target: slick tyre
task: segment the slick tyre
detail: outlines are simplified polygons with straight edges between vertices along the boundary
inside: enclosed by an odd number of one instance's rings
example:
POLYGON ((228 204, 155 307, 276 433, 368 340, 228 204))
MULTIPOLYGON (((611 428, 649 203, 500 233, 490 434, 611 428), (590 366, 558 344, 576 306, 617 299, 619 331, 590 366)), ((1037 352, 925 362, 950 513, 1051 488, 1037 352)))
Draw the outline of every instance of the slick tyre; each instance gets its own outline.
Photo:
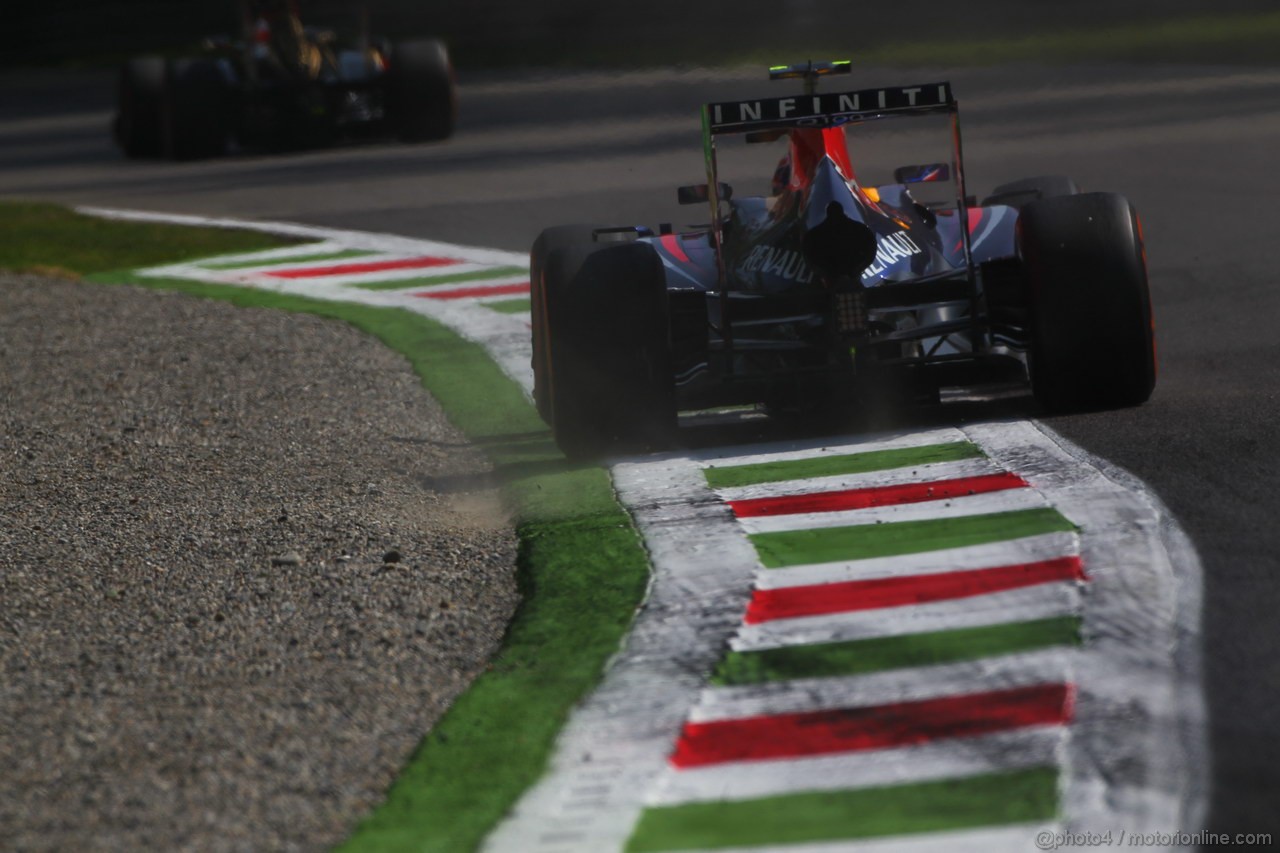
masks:
POLYGON ((553 413, 550 394, 550 352, 548 344, 546 293, 544 282, 548 257, 555 251, 573 246, 594 246, 593 233, 595 226, 587 225, 564 225, 544 229, 535 241, 530 252, 531 311, 532 341, 533 346, 532 363, 534 378, 534 401, 540 417, 550 426, 553 422, 553 413))
POLYGON ((1109 193, 1092 193, 1036 201, 1023 208, 1018 223, 1019 250, 1025 270, 1031 309, 1030 371, 1034 395, 1045 408, 1058 413, 1140 405, 1150 397, 1156 383, 1156 359, 1152 312, 1140 219, 1125 197, 1109 193))
POLYGON ((117 114, 114 127, 116 142, 128 158, 159 157, 162 152, 162 100, 165 87, 166 73, 165 60, 159 57, 141 57, 128 60, 121 69, 117 92, 117 114))
POLYGON ((671 440, 677 421, 668 341, 665 278, 658 254, 644 243, 576 244, 551 252, 545 261, 546 347, 550 366, 547 385, 555 441, 565 454, 574 458, 594 457, 605 453, 659 449, 671 440))
POLYGON ((1080 190, 1072 179, 1062 176, 1036 176, 1000 185, 994 188, 991 195, 982 201, 982 206, 1003 205, 1021 208, 1030 203, 1038 200, 1079 194, 1080 190))
POLYGON ((411 143, 444 140, 452 135, 456 123, 457 99, 453 68, 444 44, 434 38, 399 42, 392 47, 387 79, 386 110, 393 132, 400 141, 411 143))
POLYGON ((228 84, 215 61, 202 59, 178 59, 167 62, 161 109, 162 155, 173 160, 191 160, 219 156, 225 153, 229 136, 230 92, 228 84))

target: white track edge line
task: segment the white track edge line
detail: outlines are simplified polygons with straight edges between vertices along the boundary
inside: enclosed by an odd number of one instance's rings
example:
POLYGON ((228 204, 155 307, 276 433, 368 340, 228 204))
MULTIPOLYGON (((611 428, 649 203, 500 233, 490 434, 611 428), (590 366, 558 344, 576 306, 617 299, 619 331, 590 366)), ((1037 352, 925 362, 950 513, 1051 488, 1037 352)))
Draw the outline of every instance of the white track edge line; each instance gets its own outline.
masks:
POLYGON ((153 212, 93 206, 77 206, 74 211, 87 215, 127 221, 154 222, 239 230, 250 230, 279 235, 326 240, 341 240, 350 248, 366 248, 383 251, 439 251, 467 252, 478 258, 490 258, 490 263, 506 265, 526 264, 529 258, 525 254, 493 249, 361 231, 274 221, 255 221, 221 217, 211 217, 153 212))

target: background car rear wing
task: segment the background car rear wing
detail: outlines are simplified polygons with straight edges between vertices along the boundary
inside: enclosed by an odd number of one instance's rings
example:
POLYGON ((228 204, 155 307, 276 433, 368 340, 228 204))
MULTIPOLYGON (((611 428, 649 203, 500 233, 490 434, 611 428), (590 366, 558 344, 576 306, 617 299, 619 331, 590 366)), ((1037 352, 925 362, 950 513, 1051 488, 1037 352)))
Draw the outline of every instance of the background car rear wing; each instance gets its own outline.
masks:
POLYGON ((769 69, 769 80, 792 79, 805 79, 807 87, 805 91, 811 91, 818 77, 834 74, 850 74, 852 70, 852 60, 820 61, 810 60, 800 64, 772 66, 769 69))

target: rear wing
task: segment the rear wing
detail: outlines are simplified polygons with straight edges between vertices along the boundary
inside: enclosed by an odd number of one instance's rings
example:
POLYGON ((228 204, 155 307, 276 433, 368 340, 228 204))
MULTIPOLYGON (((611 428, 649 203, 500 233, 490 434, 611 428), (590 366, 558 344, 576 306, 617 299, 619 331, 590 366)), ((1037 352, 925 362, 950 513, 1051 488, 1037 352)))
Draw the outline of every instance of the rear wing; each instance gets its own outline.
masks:
MULTIPOLYGON (((956 184, 956 203, 961 223, 967 223, 968 200, 966 194, 958 107, 949 81, 902 87, 891 87, 832 93, 816 93, 816 82, 819 76, 850 73, 849 62, 811 63, 801 65, 771 67, 770 79, 805 79, 805 92, 799 95, 705 104, 702 108, 703 149, 707 175, 707 194, 711 215, 711 237, 716 256, 722 304, 728 308, 728 281, 723 254, 723 228, 715 137, 723 135, 778 130, 833 128, 892 117, 944 113, 949 114, 953 149, 951 172, 956 184)), ((961 243, 973 293, 977 287, 973 264, 969 228, 961 227, 961 243)), ((732 328, 726 316, 722 331, 728 350, 732 351, 732 328)))
POLYGON ((948 82, 940 82, 907 87, 880 88, 838 93, 815 93, 784 97, 713 103, 704 105, 704 126, 710 135, 802 127, 825 128, 895 116, 952 111, 957 107, 948 82))

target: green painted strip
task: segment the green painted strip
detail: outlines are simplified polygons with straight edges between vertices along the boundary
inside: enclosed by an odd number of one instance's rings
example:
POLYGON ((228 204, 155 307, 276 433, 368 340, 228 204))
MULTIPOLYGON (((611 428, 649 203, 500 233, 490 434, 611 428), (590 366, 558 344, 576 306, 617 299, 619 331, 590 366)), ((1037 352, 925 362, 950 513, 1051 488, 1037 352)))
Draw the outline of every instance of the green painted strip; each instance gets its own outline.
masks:
POLYGON ((405 279, 365 282, 355 285, 359 288, 374 291, 408 289, 492 279, 508 278, 528 274, 528 270, 523 267, 509 266, 505 267, 496 267, 475 271, 434 276, 425 276, 405 279))
POLYGON ((483 303, 489 309, 503 313, 513 314, 524 313, 531 313, 531 299, 524 298, 520 299, 507 300, 483 303))
POLYGON ((719 665, 710 683, 721 686, 745 685, 798 679, 849 676, 901 668, 960 662, 1051 647, 1081 644, 1081 618, 1074 616, 1064 616, 1026 622, 834 643, 829 643, 746 652, 729 652, 719 665))
POLYGON ((1025 510, 959 517, 754 534, 749 536, 765 566, 770 568, 917 553, 981 544, 1055 532, 1070 532, 1077 529, 1055 509, 1046 507, 1025 510))
POLYGON ((981 449, 971 442, 959 441, 918 447, 892 449, 852 454, 709 468, 704 471, 708 484, 713 488, 726 488, 817 477, 864 473, 938 462, 955 461, 983 456, 981 449))
POLYGON ((743 801, 697 803, 646 809, 625 848, 628 853, 649 853, 653 851, 702 850, 847 840, 1039 822, 1053 819, 1058 814, 1057 768, 1046 767, 980 776, 878 788, 794 794, 743 801))
POLYGON ((84 275, 111 269, 148 267, 162 264, 191 263, 214 257, 265 251, 301 242, 260 233, 218 228, 203 229, 165 223, 110 220, 79 214, 53 204, 0 199, 0 268, 63 275, 69 272, 84 275))
POLYGON ((208 270, 232 270, 256 267, 283 266, 318 261, 345 259, 370 256, 378 253, 372 251, 348 249, 320 253, 254 260, 245 260, 221 263, 217 262, 203 262, 197 265, 208 270))

